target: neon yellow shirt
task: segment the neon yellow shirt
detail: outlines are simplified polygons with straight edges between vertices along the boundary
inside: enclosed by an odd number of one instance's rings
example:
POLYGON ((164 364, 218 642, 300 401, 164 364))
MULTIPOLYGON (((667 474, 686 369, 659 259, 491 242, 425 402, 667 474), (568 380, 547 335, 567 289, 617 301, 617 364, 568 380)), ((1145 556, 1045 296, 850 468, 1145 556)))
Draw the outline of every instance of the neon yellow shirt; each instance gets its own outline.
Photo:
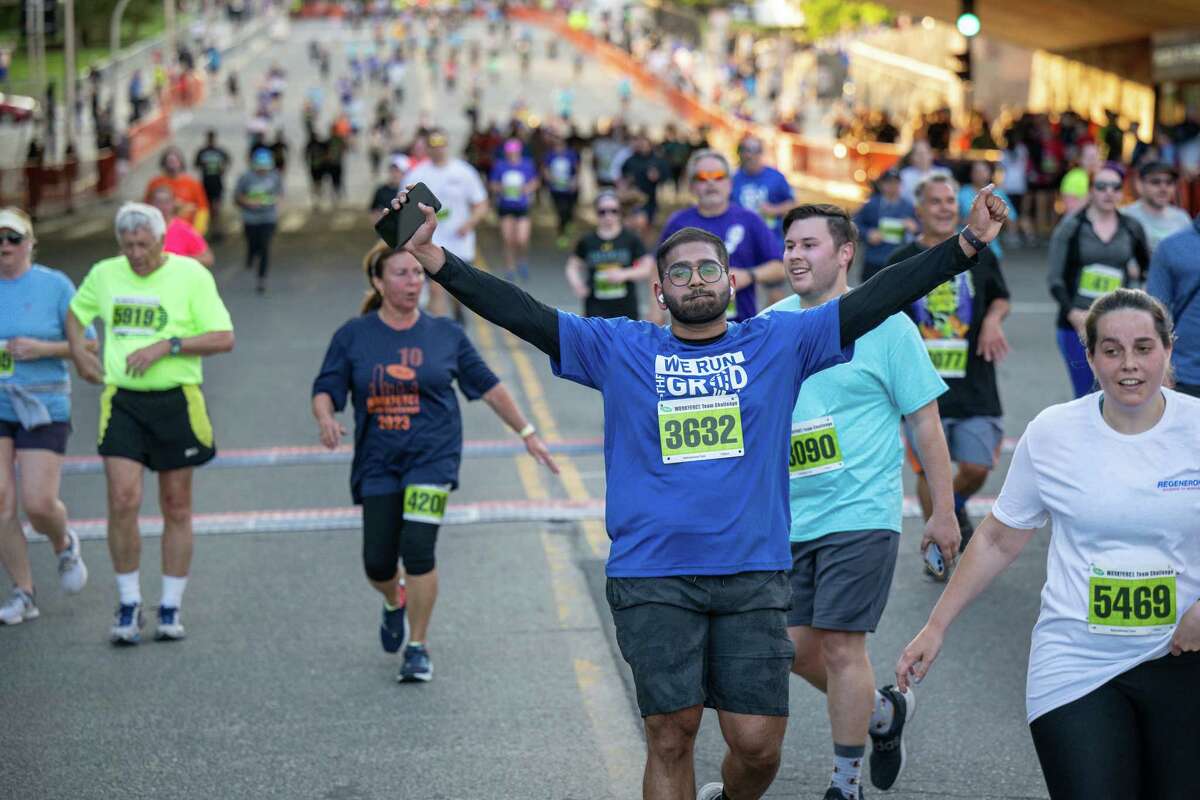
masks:
POLYGON ((1088 172, 1079 166, 1068 171, 1065 175, 1060 184, 1060 193, 1066 196, 1081 198, 1088 196, 1090 180, 1088 172))
POLYGON ((71 302, 70 309, 85 327, 98 317, 104 324, 104 371, 106 384, 137 391, 153 391, 203 383, 201 357, 193 355, 167 355, 156 362, 141 376, 135 377, 127 373, 126 359, 133 352, 156 342, 174 337, 184 338, 219 331, 231 331, 233 327, 229 313, 218 294, 215 282, 209 270, 192 258, 167 253, 165 263, 147 276, 140 276, 133 271, 126 257, 120 256, 99 261, 90 270, 71 302))

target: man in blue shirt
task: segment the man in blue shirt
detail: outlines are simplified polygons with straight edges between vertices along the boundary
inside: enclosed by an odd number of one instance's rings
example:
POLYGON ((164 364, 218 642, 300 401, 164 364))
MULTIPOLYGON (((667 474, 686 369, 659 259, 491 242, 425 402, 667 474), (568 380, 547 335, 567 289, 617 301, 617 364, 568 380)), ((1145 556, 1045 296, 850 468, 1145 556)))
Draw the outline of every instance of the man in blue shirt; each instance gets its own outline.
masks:
MULTIPOLYGON (((760 216, 779 242, 783 241, 782 217, 794 204, 794 193, 785 176, 778 170, 766 164, 764 160, 764 147, 761 140, 751 135, 743 139, 739 146, 740 169, 734 175, 732 196, 735 202, 760 216)), ((780 280, 764 286, 769 303, 783 298, 787 293, 786 281, 780 280)))
POLYGON ((685 227, 694 227, 709 232, 722 240, 729 257, 729 264, 737 291, 731 299, 726 315, 727 319, 742 322, 754 317, 758 308, 755 290, 755 283, 772 284, 784 279, 781 258, 781 243, 757 214, 731 201, 733 185, 728 160, 715 150, 699 150, 690 158, 687 169, 688 182, 697 198, 697 205, 677 211, 668 219, 661 233, 660 244, 685 227))
POLYGON ((912 202, 902 196, 899 171, 893 168, 881 174, 876 183, 877 190, 855 215, 853 220, 865 241, 862 276, 864 282, 886 266, 889 254, 911 238, 918 229, 915 207, 912 202))
MULTIPOLYGON (((792 601, 787 630, 797 650, 792 670, 827 695, 836 762, 826 800, 857 800, 867 733, 872 735, 871 778, 877 788, 891 789, 903 765, 900 743, 905 722, 915 706, 911 692, 902 694, 890 685, 876 692, 865 636, 875 630, 887 602, 902 528, 902 448, 898 432, 901 415, 907 416, 927 458, 927 472, 935 505, 920 546, 936 542, 947 558, 954 558, 960 538, 954 511, 950 458, 940 422, 937 399, 947 388, 927 357, 919 332, 905 314, 899 312, 856 342, 853 359, 806 379, 793 411, 789 456, 792 568, 792 601)), ((848 292, 847 278, 857 245, 857 231, 845 211, 833 205, 806 205, 794 208, 785 216, 785 265, 794 295, 767 309, 794 311, 820 306, 848 292)))
MULTIPOLYGON (((660 307, 671 312, 670 327, 625 319, 583 318, 545 306, 520 288, 474 268, 431 242, 438 221, 432 207, 419 206, 426 220, 405 245, 432 277, 469 308, 547 353, 557 375, 599 390, 603 396, 607 487, 606 524, 611 540, 607 592, 621 652, 631 666, 648 745, 643 798, 687 797, 695 786, 693 748, 705 705, 717 709, 729 749, 722 768, 723 783, 708 783, 696 796, 701 800, 754 800, 764 795, 778 768, 788 709, 788 675, 795 651, 787 635, 789 549, 788 450, 792 408, 804 378, 849 358, 853 342, 939 284, 967 268, 1003 225, 1007 209, 985 188, 967 226, 957 236, 909 261, 904 270, 886 270, 868 284, 820 307, 797 312, 779 311, 739 323, 726 321, 725 311, 738 282, 722 239, 698 228, 685 228, 659 245, 654 293, 660 307)), ((700 170, 719 169, 721 162, 706 154, 700 170)), ((405 191, 392 204, 396 210, 409 201, 405 191)))
POLYGON ((1200 260, 1196 257, 1200 250, 1200 216, 1190 226, 1162 240, 1153 253, 1146 290, 1166 305, 1174 317, 1176 338, 1172 360, 1175 373, 1177 390, 1200 397, 1200 260))

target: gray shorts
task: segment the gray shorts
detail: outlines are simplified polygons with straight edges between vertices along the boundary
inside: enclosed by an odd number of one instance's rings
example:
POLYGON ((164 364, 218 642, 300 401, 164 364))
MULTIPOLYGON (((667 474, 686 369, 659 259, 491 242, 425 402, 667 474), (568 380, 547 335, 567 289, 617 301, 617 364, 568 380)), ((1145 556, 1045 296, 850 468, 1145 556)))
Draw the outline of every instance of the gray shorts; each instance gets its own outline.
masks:
POLYGON ((724 576, 684 576, 645 578, 608 578, 607 594, 621 654, 632 669, 639 708, 643 717, 673 712, 699 705, 737 713, 765 716, 788 716, 790 666, 795 652, 786 630, 790 589, 785 571, 763 571, 724 576))
POLYGON ((792 604, 788 617, 788 627, 805 626, 841 632, 874 632, 886 606, 897 558, 900 534, 883 529, 832 533, 810 541, 791 543, 793 566, 790 576, 792 604))
MULTIPOLYGON (((952 462, 973 464, 993 469, 998 460, 1004 433, 1002 417, 978 416, 963 418, 945 418, 941 420, 952 462)), ((905 420, 905 435, 911 454, 915 456, 916 463, 910 462, 916 472, 921 473, 919 462, 921 456, 910 425, 905 420)))

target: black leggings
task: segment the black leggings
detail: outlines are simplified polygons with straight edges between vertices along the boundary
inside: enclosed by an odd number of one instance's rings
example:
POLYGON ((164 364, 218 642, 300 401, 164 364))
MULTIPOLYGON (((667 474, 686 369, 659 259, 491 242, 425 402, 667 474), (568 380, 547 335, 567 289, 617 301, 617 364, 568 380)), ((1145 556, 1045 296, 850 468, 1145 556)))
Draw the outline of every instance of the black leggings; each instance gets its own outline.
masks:
POLYGON ((363 559, 366 574, 370 580, 378 582, 388 581, 396 576, 398 562, 402 556, 406 574, 421 575, 431 572, 435 567, 435 546, 439 525, 404 519, 404 493, 394 493, 384 495, 364 497, 362 505, 363 527, 363 559))
POLYGON ((552 192, 551 195, 557 216, 558 220, 558 226, 557 231, 559 235, 565 234, 567 227, 573 219, 578 198, 578 194, 574 192, 566 193, 562 193, 552 192))
POLYGON ((1200 708, 1200 652, 1190 652, 1177 656, 1168 655, 1140 665, 1120 675, 1085 696, 1035 719, 1030 727, 1051 800, 1128 800, 1132 798, 1180 798, 1197 796, 1196 768, 1200 760, 1200 738, 1197 734, 1200 708))
POLYGON ((247 247, 246 260, 246 269, 252 268, 254 261, 258 258, 258 278, 265 278, 269 265, 269 256, 270 244, 276 228, 276 223, 262 223, 256 224, 246 223, 244 227, 247 247))

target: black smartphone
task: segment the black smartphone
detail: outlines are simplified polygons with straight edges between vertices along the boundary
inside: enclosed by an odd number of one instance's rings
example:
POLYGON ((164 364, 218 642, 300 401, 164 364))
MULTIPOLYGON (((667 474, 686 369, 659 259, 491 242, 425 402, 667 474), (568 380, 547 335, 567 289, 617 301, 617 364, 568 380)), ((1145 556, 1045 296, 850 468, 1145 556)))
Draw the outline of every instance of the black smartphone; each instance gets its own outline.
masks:
POLYGON ((376 232, 385 243, 394 250, 401 248, 424 222, 424 215, 418 207, 418 202, 433 208, 435 212, 440 211, 441 203, 424 183, 417 183, 408 191, 407 200, 398 213, 389 207, 375 225, 376 232))

